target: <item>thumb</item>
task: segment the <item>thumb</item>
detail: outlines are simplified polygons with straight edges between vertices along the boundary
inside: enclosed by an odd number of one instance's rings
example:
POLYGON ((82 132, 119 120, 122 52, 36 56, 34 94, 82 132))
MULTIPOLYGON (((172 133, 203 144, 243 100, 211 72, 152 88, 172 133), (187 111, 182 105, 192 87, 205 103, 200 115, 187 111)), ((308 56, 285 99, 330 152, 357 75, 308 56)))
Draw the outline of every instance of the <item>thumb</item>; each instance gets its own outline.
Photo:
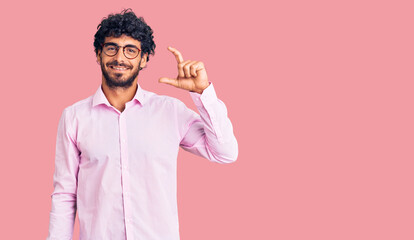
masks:
POLYGON ((178 80, 176 79, 164 77, 161 77, 159 80, 160 83, 165 83, 173 86, 178 87, 178 80))

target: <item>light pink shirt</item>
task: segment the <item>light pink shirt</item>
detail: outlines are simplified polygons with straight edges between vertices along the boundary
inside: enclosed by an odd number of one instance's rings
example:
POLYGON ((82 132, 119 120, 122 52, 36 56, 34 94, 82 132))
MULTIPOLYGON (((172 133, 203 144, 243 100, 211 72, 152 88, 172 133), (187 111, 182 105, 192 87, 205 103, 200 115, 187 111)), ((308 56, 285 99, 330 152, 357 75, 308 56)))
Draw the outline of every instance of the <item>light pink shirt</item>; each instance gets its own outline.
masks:
POLYGON ((139 84, 134 98, 126 104, 124 112, 120 112, 109 103, 100 86, 95 94, 64 109, 59 122, 56 145, 55 170, 53 178, 54 190, 52 194, 48 240, 72 240, 76 209, 78 213, 81 240, 179 240, 179 226, 177 210, 176 185, 176 164, 179 147, 216 163, 230 163, 236 161, 238 154, 238 146, 225 104, 217 98, 212 82, 201 94, 189 92, 200 114, 200 115, 188 108, 180 100, 167 96, 162 96, 142 89, 139 84))

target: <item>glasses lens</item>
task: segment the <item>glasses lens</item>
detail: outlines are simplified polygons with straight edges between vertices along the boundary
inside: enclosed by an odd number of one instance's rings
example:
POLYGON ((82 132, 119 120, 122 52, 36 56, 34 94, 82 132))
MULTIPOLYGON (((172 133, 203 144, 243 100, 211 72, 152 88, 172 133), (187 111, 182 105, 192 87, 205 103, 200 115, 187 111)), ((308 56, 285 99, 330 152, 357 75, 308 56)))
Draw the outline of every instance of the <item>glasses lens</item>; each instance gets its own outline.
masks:
POLYGON ((111 45, 105 44, 104 46, 104 50, 105 54, 109 55, 110 56, 116 55, 117 51, 117 47, 113 45, 111 45))
POLYGON ((128 58, 133 58, 137 57, 137 56, 139 52, 139 50, 137 48, 133 47, 126 47, 124 50, 125 56, 128 58))

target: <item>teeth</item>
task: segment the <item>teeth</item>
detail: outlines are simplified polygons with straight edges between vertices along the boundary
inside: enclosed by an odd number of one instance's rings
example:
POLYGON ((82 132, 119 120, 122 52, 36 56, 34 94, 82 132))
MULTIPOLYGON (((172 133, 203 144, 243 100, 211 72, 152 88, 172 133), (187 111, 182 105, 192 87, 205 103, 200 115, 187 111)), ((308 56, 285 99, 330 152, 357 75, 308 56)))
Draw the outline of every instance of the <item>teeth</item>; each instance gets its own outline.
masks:
POLYGON ((112 66, 113 69, 120 70, 126 70, 126 68, 120 68, 114 67, 112 66))

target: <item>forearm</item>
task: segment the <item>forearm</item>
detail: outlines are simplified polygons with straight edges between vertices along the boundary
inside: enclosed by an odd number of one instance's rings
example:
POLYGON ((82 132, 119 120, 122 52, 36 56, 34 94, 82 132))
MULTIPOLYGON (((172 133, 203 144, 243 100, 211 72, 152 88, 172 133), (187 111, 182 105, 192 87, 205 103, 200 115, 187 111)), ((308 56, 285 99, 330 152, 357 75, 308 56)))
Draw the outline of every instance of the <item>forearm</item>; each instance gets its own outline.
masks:
POLYGON ((196 105, 201 117, 201 121, 194 122, 190 127, 189 132, 193 132, 196 136, 192 136, 200 139, 195 143, 193 147, 198 148, 199 153, 205 151, 202 155, 207 155, 206 158, 213 161, 221 163, 230 163, 236 161, 238 154, 238 144, 233 132, 233 126, 227 114, 227 109, 224 103, 218 99, 212 85, 204 90, 202 94, 191 93, 191 97, 196 105), (197 128, 203 129, 202 135, 197 136, 197 128))
POLYGON ((76 214, 76 195, 69 193, 55 193, 51 195, 52 201, 52 205, 50 213, 49 230, 47 240, 71 240, 73 235, 73 231, 76 214))
POLYGON ((59 123, 56 144, 55 169, 53 177, 53 182, 54 190, 51 196, 52 202, 50 214, 49 231, 47 240, 71 240, 72 238, 77 206, 76 207, 77 193, 77 177, 79 169, 79 151, 76 147, 73 128, 70 124, 73 122, 73 115, 69 114, 72 113, 66 109, 62 113, 59 123))

